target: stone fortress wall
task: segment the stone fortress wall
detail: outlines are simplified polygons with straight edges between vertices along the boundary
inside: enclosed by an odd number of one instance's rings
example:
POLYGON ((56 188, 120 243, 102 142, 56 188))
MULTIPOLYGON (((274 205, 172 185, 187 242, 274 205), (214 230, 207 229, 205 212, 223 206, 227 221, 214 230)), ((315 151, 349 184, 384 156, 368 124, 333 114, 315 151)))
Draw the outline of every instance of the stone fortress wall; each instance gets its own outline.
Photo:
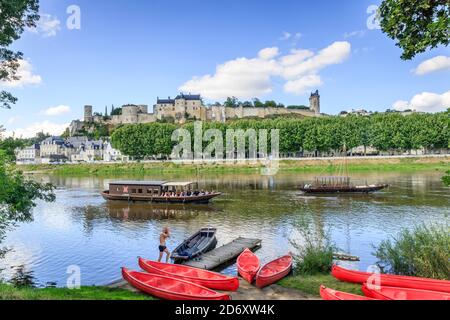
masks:
POLYGON ((200 95, 190 95, 181 94, 174 98, 161 99, 157 98, 157 102, 153 107, 153 113, 148 113, 148 105, 137 105, 131 104, 122 106, 122 114, 105 117, 101 115, 93 115, 93 106, 89 105, 84 106, 84 121, 74 120, 69 127, 69 132, 73 134, 82 128, 84 124, 95 123, 110 125, 150 123, 160 121, 169 118, 174 119, 176 123, 183 123, 189 120, 214 121, 224 122, 228 120, 248 118, 259 118, 263 119, 268 117, 280 115, 295 115, 307 117, 311 117, 320 116, 320 96, 318 90, 310 95, 310 109, 265 108, 245 107, 241 106, 237 107, 213 106, 205 106, 200 95))

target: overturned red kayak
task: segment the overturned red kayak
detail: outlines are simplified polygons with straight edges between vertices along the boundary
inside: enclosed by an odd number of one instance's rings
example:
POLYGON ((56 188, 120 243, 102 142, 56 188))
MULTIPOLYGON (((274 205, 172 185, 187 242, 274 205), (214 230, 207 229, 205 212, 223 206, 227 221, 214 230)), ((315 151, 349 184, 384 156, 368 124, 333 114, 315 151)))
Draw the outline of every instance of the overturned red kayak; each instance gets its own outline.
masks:
MULTIPOLYGON (((384 286, 408 288, 444 292, 450 293, 450 281, 416 277, 380 274, 380 281, 379 285, 384 286)), ((332 273, 334 277, 342 281, 357 283, 366 283, 369 278, 374 274, 372 273, 350 270, 341 267, 333 264, 332 273)))
POLYGON ((344 292, 331 289, 326 287, 322 285, 320 288, 320 296, 321 296, 323 300, 375 300, 375 299, 365 296, 357 295, 344 292))
POLYGON ((289 274, 292 268, 293 260, 292 255, 286 255, 270 262, 263 266, 258 272, 256 276, 256 286, 260 288, 270 285, 280 280, 289 274))
POLYGON ((250 249, 246 248, 239 256, 237 259, 237 266, 238 272, 244 279, 250 283, 254 281, 256 275, 260 268, 260 260, 250 249))
POLYGON ((367 284, 363 284, 362 290, 366 296, 377 299, 388 300, 450 300, 450 295, 449 293, 433 291, 429 290, 424 290, 407 288, 393 287, 381 286, 377 288, 367 286, 367 284))
POLYGON ((144 259, 139 256, 139 266, 144 270, 150 273, 171 277, 195 283, 211 289, 227 291, 236 291, 239 287, 239 281, 237 277, 233 277, 210 271, 205 270, 182 265, 157 262, 144 259))
POLYGON ((122 268, 122 272, 123 278, 127 281, 134 287, 153 296, 163 299, 172 300, 230 300, 230 295, 219 293, 211 289, 201 286, 197 284, 175 278, 135 271, 131 271, 125 268, 122 268))

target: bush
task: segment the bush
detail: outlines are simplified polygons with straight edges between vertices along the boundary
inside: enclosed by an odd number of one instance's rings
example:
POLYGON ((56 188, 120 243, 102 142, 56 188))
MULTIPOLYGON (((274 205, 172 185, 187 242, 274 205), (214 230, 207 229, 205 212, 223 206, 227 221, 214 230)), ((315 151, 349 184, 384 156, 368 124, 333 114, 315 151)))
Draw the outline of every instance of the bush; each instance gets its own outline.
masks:
POLYGON ((376 257, 380 260, 377 263, 384 273, 440 279, 450 279, 450 230, 448 226, 434 226, 428 227, 424 225, 411 230, 402 230, 397 238, 386 240, 379 245, 375 253, 376 257))
POLYGON ((442 179, 445 185, 450 186, 450 171, 448 171, 446 177, 445 175, 442 179))
POLYGON ((335 247, 331 242, 328 235, 319 232, 313 231, 303 222, 299 228, 297 229, 300 233, 303 239, 303 243, 293 242, 293 246, 296 248, 296 252, 293 254, 295 263, 294 273, 304 275, 329 274, 333 263, 333 252, 335 251, 335 247))

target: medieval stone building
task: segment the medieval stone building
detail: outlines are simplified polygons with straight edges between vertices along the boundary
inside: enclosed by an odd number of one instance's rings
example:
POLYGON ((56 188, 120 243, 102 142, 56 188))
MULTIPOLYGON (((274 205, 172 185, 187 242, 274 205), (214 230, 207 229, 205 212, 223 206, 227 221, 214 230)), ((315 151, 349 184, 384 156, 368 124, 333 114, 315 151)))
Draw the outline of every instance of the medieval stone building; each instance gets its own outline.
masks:
POLYGON ((127 124, 150 123, 159 121, 170 120, 176 123, 183 123, 189 120, 214 121, 224 122, 228 120, 247 118, 265 118, 273 116, 294 115, 309 117, 320 116, 320 96, 318 90, 310 95, 310 109, 300 109, 276 108, 266 107, 262 108, 238 106, 239 107, 228 107, 221 105, 205 106, 200 95, 180 94, 174 98, 160 99, 158 96, 156 104, 153 107, 153 112, 149 114, 147 105, 138 105, 130 104, 122 106, 122 111, 120 115, 115 115, 105 116, 93 113, 93 107, 89 105, 84 106, 84 121, 74 120, 69 127, 69 134, 73 135, 80 130, 87 124, 96 124, 114 125, 127 124))

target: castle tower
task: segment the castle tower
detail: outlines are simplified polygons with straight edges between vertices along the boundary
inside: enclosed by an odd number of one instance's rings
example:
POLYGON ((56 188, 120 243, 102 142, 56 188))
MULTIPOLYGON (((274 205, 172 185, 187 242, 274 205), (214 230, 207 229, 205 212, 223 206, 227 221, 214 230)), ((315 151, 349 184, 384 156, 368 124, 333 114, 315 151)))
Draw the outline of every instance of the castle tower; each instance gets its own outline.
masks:
POLYGON ((85 105, 84 108, 84 122, 86 122, 88 123, 93 121, 93 114, 92 110, 93 110, 92 106, 89 105, 85 105))
POLYGON ((310 110, 315 112, 316 115, 320 115, 320 97, 319 92, 317 89, 316 92, 311 93, 310 100, 310 110))

